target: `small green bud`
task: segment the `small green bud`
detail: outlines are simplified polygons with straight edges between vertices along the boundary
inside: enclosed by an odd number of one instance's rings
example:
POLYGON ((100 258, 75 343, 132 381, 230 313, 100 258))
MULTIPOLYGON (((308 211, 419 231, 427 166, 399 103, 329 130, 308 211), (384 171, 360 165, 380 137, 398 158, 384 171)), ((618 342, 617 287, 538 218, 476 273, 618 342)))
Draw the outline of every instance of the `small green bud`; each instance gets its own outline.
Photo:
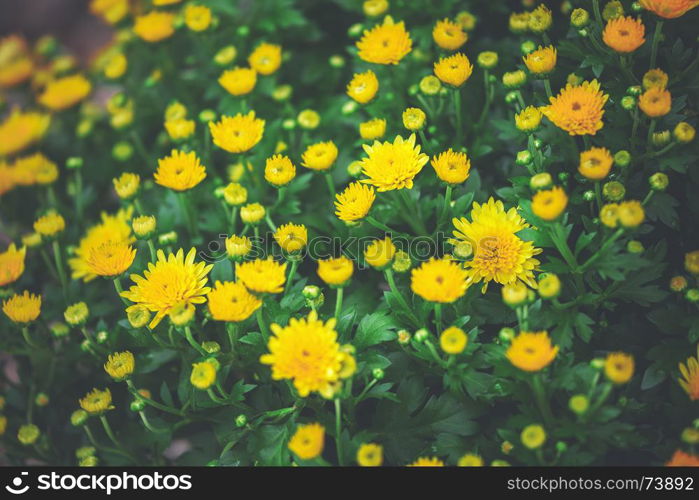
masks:
POLYGON ((97 343, 102 344, 106 342, 109 338, 109 335, 107 331, 102 330, 102 331, 97 332, 95 336, 97 341, 97 343))
POLYGON ((205 109, 200 112, 198 116, 198 120, 202 123, 207 123, 215 120, 217 116, 216 112, 214 110, 210 109, 205 109))
POLYGON ((638 96, 642 94, 643 90, 641 86, 637 85, 633 86, 631 86, 627 88, 626 93, 627 95, 634 96, 638 96))
POLYGON ((690 302, 694 303, 699 302, 699 289, 693 288, 692 289, 688 289, 685 294, 685 298, 690 302))
POLYGON ((561 183, 563 183, 567 182, 568 178, 569 178, 570 174, 566 172, 562 172, 558 174, 558 178, 561 183))
POLYGON ((36 395, 35 400, 35 404, 40 407, 44 407, 48 405, 50 400, 49 401, 49 397, 45 392, 41 392, 36 395))
POLYGON ((246 25, 242 25, 237 28, 236 32, 239 36, 243 37, 247 37, 250 33, 250 28, 246 25))
POLYGON ((171 232, 164 233, 160 235, 159 234, 158 241, 161 246, 162 245, 169 245, 177 243, 178 237, 177 233, 174 231, 169 231, 171 232))
POLYGON ((571 411, 579 415, 584 414, 589 408, 590 403, 589 399, 586 395, 582 394, 578 394, 573 396, 569 400, 569 407, 571 411))
POLYGON ((240 428, 241 428, 247 425, 248 420, 245 414, 241 414, 236 417, 235 421, 235 425, 240 428))
POLYGON ((614 156, 614 163, 621 167, 625 167, 629 165, 632 159, 631 155, 628 151, 624 150, 619 150, 621 151, 616 152, 614 156))
POLYGON ((134 399, 130 404, 130 410, 133 412, 138 412, 143 411, 146 405, 145 402, 140 399, 134 399))
POLYGON ((513 104, 517 102, 518 100, 518 95, 516 91, 511 91, 506 94, 505 99, 506 103, 509 104, 513 104))
POLYGON ((525 40, 520 46, 520 48, 521 54, 525 56, 537 49, 537 45, 534 41, 530 40, 525 40))
POLYGON ((624 96, 621 100, 621 103, 622 107, 626 110, 631 111, 635 109, 637 104, 635 97, 626 95, 628 96, 624 96))
POLYGON ((601 370, 603 369, 605 364, 605 360, 602 358, 594 358, 590 363, 591 367, 597 370, 601 370))
POLYGON ((307 285, 309 286, 305 286, 302 292, 303 296, 307 299, 316 299, 321 294, 321 290, 320 287, 313 285, 307 285))
POLYGON ((664 191, 668 187, 669 183, 669 179, 666 173, 658 172, 650 176, 649 181, 650 187, 655 191, 664 191))
POLYGON ((76 426, 76 427, 81 426, 85 424, 89 416, 85 410, 80 409, 75 411, 71 414, 70 419, 71 425, 76 426))
POLYGON ((380 380, 384 378, 385 374, 384 370, 380 368, 376 368, 372 370, 372 375, 374 379, 380 380))
POLYGON ((571 25, 577 28, 583 28, 588 25, 590 18, 588 11, 581 8, 577 8, 572 11, 571 16, 571 25))
POLYGON ((221 348, 219 343, 214 341, 206 341, 202 343, 202 348, 209 354, 216 354, 216 353, 220 352, 221 348))
POLYGON ((553 180, 551 175, 547 172, 543 172, 534 175, 530 179, 530 188, 534 191, 548 188, 553 184, 553 180))
POLYGON ((568 448, 566 443, 562 441, 558 441, 556 444, 556 448, 557 452, 562 453, 564 453, 568 448))
POLYGON ((533 159, 532 154, 527 150, 522 150, 517 153, 516 160, 516 164, 522 166, 530 165, 533 159))
POLYGON ((421 343, 428 339, 428 338, 430 334, 428 330, 424 328, 421 328, 415 332, 414 339, 415 337, 416 342, 421 343))
POLYGON ((609 181, 603 185, 602 191, 604 198, 610 201, 620 201, 624 198, 625 194, 625 188, 623 184, 617 181, 609 181))
POLYGON ((348 29, 348 34, 350 38, 357 38, 362 35, 362 34, 364 30, 364 26, 360 23, 357 23, 353 25, 348 29))
POLYGON ((498 337, 502 343, 508 343, 512 341, 515 337, 516 333, 514 329, 509 327, 505 327, 500 329, 500 332, 499 330, 498 337))
POLYGON ((345 59, 341 55, 335 54, 336 55, 332 55, 329 59, 329 65, 334 68, 341 68, 345 66, 345 59))
POLYGON ((595 199, 595 195, 594 191, 590 190, 583 192, 583 199, 586 201, 592 201, 595 199))

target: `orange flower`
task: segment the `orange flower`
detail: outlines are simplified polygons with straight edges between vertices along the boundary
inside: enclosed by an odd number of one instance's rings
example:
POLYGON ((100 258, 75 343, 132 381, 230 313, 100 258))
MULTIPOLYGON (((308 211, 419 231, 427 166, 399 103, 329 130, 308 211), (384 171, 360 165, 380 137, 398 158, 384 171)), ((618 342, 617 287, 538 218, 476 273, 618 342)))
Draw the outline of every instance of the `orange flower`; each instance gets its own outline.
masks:
POLYGON ((640 3, 643 8, 650 11, 663 18, 670 19, 679 17, 695 7, 699 6, 699 0, 641 0, 640 3))
POLYGON ((655 118, 667 115, 670 112, 672 103, 671 93, 665 89, 657 87, 652 87, 647 90, 639 97, 638 106, 646 115, 652 118, 655 118))
POLYGON ((699 467, 699 457, 691 454, 686 453, 681 450, 676 450, 672 457, 665 465, 669 467, 699 467))
POLYGON ((594 80, 590 82, 585 81, 581 85, 575 86, 568 84, 556 97, 550 97, 550 105, 540 109, 544 115, 558 127, 566 131, 571 135, 595 135, 603 126, 602 118, 604 114, 604 106, 609 96, 601 92, 600 83, 594 80))
POLYGON ((619 17, 608 21, 603 33, 603 40, 605 44, 617 52, 624 53, 629 53, 638 49, 645 41, 645 27, 640 20, 628 16, 626 17, 619 17))

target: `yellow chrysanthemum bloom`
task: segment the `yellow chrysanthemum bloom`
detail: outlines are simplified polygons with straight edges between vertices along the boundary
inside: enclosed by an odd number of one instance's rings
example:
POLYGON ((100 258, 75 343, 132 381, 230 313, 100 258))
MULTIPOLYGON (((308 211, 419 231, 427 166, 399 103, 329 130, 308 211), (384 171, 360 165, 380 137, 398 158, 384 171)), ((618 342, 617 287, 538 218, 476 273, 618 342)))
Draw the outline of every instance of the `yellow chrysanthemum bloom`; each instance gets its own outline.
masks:
POLYGON ((367 16, 374 17, 378 16, 384 13, 388 10, 389 6, 388 0, 365 0, 362 5, 363 11, 367 16))
POLYGON ((684 263, 685 269, 692 274, 696 275, 699 274, 699 250, 694 250, 696 251, 689 252, 685 254, 684 263))
POLYGON ((11 168, 6 164, 0 161, 0 197, 15 188, 16 181, 14 174, 14 168, 11 168))
POLYGON ((419 173, 425 164, 430 160, 426 154, 420 152, 421 146, 416 144, 416 136, 412 133, 407 140, 397 135, 393 142, 380 142, 376 141, 371 145, 362 145, 368 156, 361 160, 362 172, 369 178, 360 181, 374 186, 381 192, 405 188, 412 189, 414 177, 419 173))
POLYGON ((602 39, 607 46, 620 53, 631 53, 638 49, 645 41, 645 27, 640 19, 635 19, 629 16, 627 17, 619 17, 608 21, 602 33, 602 39))
POLYGON ((539 261, 532 257, 542 252, 530 243, 519 238, 516 233, 530 226, 520 216, 515 208, 505 211, 503 203, 490 198, 486 204, 473 203, 473 208, 471 213, 472 223, 465 218, 453 220, 455 228, 454 235, 457 239, 470 242, 474 249, 474 258, 464 264, 470 283, 485 282, 484 287, 493 280, 501 284, 509 284, 519 279, 535 289, 533 270, 539 265, 539 261))
POLYGON ((341 220, 347 222, 351 222, 359 220, 365 217, 369 212, 375 200, 376 196, 375 191, 373 187, 364 185, 359 182, 353 182, 346 187, 342 192, 337 194, 334 202, 336 209, 335 214, 341 220))
POLYGON ((325 430, 323 426, 318 423, 311 423, 313 424, 299 425, 296 431, 288 443, 288 448, 299 458, 303 460, 311 460, 317 457, 322 453, 324 445, 325 430))
POLYGON ((29 112, 23 113, 18 109, 14 109, 5 119, 0 125, 0 156, 9 156, 25 149, 40 140, 45 134, 50 124, 51 119, 50 115, 34 112, 29 112))
POLYGON ((192 371, 190 377, 190 383, 195 387, 201 390, 206 390, 214 384, 216 380, 216 374, 217 370, 215 365, 208 360, 192 364, 192 371))
POLYGON ((530 13, 528 12, 516 13, 514 12, 510 14, 508 22, 509 29, 514 33, 517 34, 523 33, 529 30, 529 19, 530 13))
POLYGON ((510 347, 506 350, 506 356, 514 366, 524 371, 531 372, 536 372, 541 370, 550 364, 555 358, 559 350, 558 346, 553 346, 546 330, 537 332, 522 332, 512 340, 510 347))
POLYGON ((541 33, 549 29, 552 24, 552 12, 544 4, 540 4, 535 10, 529 13, 528 20, 528 26, 529 30, 535 33, 541 33))
POLYGON ((52 211, 34 221, 33 227, 36 232, 43 236, 50 237, 54 237, 65 229, 65 219, 58 213, 52 211))
POLYGON ((243 284, 239 282, 224 282, 216 281, 214 288, 211 290, 207 296, 209 310, 214 320, 232 322, 240 322, 246 320, 263 304, 255 295, 251 294, 243 284))
POLYGON ((609 96, 600 91, 600 83, 594 80, 590 82, 584 82, 577 86, 569 84, 555 97, 550 97, 550 105, 540 108, 542 113, 558 127, 573 135, 595 135, 603 126, 604 106, 609 96))
POLYGON ((419 267, 411 271, 411 287, 412 291, 427 301, 442 303, 452 303, 464 295, 468 286, 466 271, 456 262, 448 258, 437 259, 432 257, 429 261, 425 262, 419 267))
POLYGON ((35 320, 39 317, 41 310, 42 299, 41 295, 34 295, 25 290, 22 295, 16 294, 3 302, 3 311, 8 318, 13 322, 22 324, 31 322, 35 320))
POLYGON ((119 198, 126 200, 133 198, 138 193, 140 186, 140 176, 134 173, 124 172, 120 177, 112 179, 115 191, 119 198))
POLYGON ((308 238, 307 230, 305 226, 288 223, 277 228, 273 235, 275 240, 278 244, 285 252, 290 253, 298 252, 306 246, 308 238))
POLYGON ((409 467, 444 467, 444 462, 440 459, 436 457, 420 457, 407 466, 409 467))
POLYGON ((114 80, 119 78, 125 74, 128 67, 128 61, 125 55, 121 52, 118 52, 109 57, 109 58, 106 62, 103 69, 103 73, 106 78, 114 80))
POLYGON ((615 384, 625 384, 631 379, 634 373, 634 360, 633 356, 622 352, 609 353, 604 362, 604 371, 606 378, 615 384))
POLYGON ((0 88, 9 88, 17 85, 27 80, 32 74, 35 67, 31 58, 27 55, 20 55, 20 56, 4 64, 0 60, 0 88))
POLYGON ((657 87, 651 87, 640 96, 638 100, 638 106, 648 117, 655 118, 665 116, 670 112, 672 105, 672 100, 671 93, 665 89, 657 87))
POLYGON ((66 109, 73 106, 83 100, 90 92, 92 88, 92 84, 83 75, 79 75, 66 76, 53 81, 48 84, 41 95, 37 99, 39 103, 53 111, 58 111, 66 109))
POLYGON ((346 257, 341 256, 337 258, 331 258, 318 261, 318 265, 317 274, 325 283, 334 287, 338 287, 345 286, 353 275, 354 269, 353 261, 346 257))
POLYGON ((267 159, 265 165, 265 170, 264 172, 265 180, 274 186, 279 187, 285 186, 295 178, 296 174, 296 168, 293 164, 288 156, 276 154, 267 159))
POLYGON ((515 115, 515 125, 521 132, 530 133, 536 131, 539 127, 543 116, 542 112, 536 106, 528 106, 520 112, 515 115))
POLYGON ((618 223, 618 217, 619 205, 615 203, 609 203, 602 206, 600 210, 599 215, 600 220, 604 225, 608 227, 613 228, 617 227, 618 223))
POLYGON ((457 53, 451 56, 440 58, 438 62, 434 63, 434 73, 441 82, 455 87, 459 87, 465 83, 470 77, 473 71, 473 66, 466 55, 461 53, 457 53))
POLYGON ((678 380, 679 383, 683 389, 689 396, 690 400, 694 401, 699 400, 699 344, 697 347, 697 357, 689 357, 686 362, 686 364, 680 362, 678 366, 681 376, 678 380))
POLYGON ((248 59, 248 62, 251 67, 259 73, 263 75, 269 75, 277 71, 281 64, 282 60, 282 48, 278 45, 266 43, 262 43, 251 53, 248 59))
POLYGON ((470 454, 466 454, 459 458, 457 465, 460 467, 482 467, 484 464, 482 457, 478 455, 468 453, 470 454))
POLYGON ((266 211, 264 207, 260 204, 256 202, 254 203, 250 203, 242 207, 240 211, 240 215, 241 219, 245 224, 249 224, 254 225, 259 223, 265 217, 266 211))
POLYGON ((431 163, 438 178, 442 181, 452 185, 460 184, 464 182, 468 179, 470 173, 471 163, 469 158, 465 153, 455 152, 451 148, 432 158, 431 163))
POLYGON ((440 346, 445 353, 453 355, 460 354, 466 349, 468 342, 468 336, 462 329, 454 326, 451 326, 444 330, 440 335, 440 346))
POLYGON ((171 139, 177 141, 188 138, 195 132, 196 124, 194 120, 190 120, 179 118, 180 119, 169 120, 164 122, 165 129, 171 139))
POLYGON ((85 302, 78 302, 67 307, 64 312, 63 316, 67 323, 72 326, 77 326, 81 325, 85 323, 89 317, 89 308, 85 302))
POLYGON ((532 198, 532 210, 534 214, 544 220, 549 221, 557 219, 564 211, 568 203, 568 196, 561 187, 557 186, 550 189, 538 191, 532 198))
POLYGON ((115 408, 112 404, 112 396, 110 391, 108 388, 102 391, 96 388, 95 388, 79 400, 80 407, 85 411, 92 415, 98 415, 115 408))
POLYGON ((178 101, 172 101, 167 107, 164 114, 164 120, 169 121, 186 118, 188 112, 186 107, 182 103, 178 101))
POLYGON ((110 354, 107 361, 104 365, 104 369, 110 377, 111 377, 116 381, 121 381, 129 377, 134 372, 135 366, 135 359, 133 354, 129 351, 122 352, 118 352, 110 354))
POLYGON ((658 68, 652 69, 646 72, 643 77, 642 82, 643 89, 647 90, 654 87, 664 89, 667 87, 669 81, 669 77, 667 73, 658 68))
POLYGON ((14 184, 18 185, 27 186, 37 184, 46 185, 54 182, 58 177, 59 174, 57 165, 41 153, 35 153, 35 154, 24 156, 16 159, 11 167, 10 172, 14 184))
POLYGON ((609 149, 594 147, 580 153, 580 161, 578 169, 579 173, 588 179, 597 181, 606 178, 612 168, 613 162, 613 157, 609 149))
POLYGON ((255 87, 257 80, 257 71, 251 68, 245 68, 236 67, 236 68, 225 71, 219 76, 218 83, 233 96, 239 96, 249 94, 255 87))
POLYGON ((354 74, 352 79, 347 86, 346 91, 347 95, 356 101, 361 104, 365 104, 371 101, 377 93, 379 89, 379 82, 374 72, 370 70, 365 71, 367 72, 354 74))
POLYGON ((140 328, 147 325, 151 320, 152 315, 148 308, 140 304, 127 307, 125 311, 127 314, 127 319, 130 325, 134 328, 140 328))
POLYGON ((364 250, 364 256, 366 263, 379 270, 382 270, 391 265, 396 252, 396 248, 390 237, 386 236, 384 239, 372 241, 364 250))
POLYGON ((90 12, 95 15, 102 18, 106 22, 113 25, 117 23, 127 15, 129 11, 129 0, 91 0, 90 5, 90 12))
POLYGON ((255 111, 251 111, 245 115, 239 113, 232 117, 228 116, 222 116, 220 122, 209 122, 209 125, 214 144, 228 152, 233 153, 240 153, 245 152, 251 149, 262 139, 265 127, 265 121, 259 118, 256 118, 255 111))
POLYGON ((282 293, 286 279, 286 271, 287 263, 280 264, 269 257, 266 259, 258 259, 243 263, 236 263, 235 274, 239 280, 250 290, 256 293, 282 293))
POLYGON ((642 204, 636 200, 630 200, 620 203, 618 206, 617 213, 618 221, 623 227, 630 228, 638 227, 645 219, 645 213, 642 204))
POLYGON ((322 394, 332 393, 342 374, 342 361, 346 354, 338 343, 335 328, 336 321, 333 317, 325 323, 317 317, 316 311, 311 311, 307 317, 299 319, 291 318, 286 328, 274 323, 270 327, 273 334, 268 343, 269 353, 261 356, 260 362, 272 366, 272 376, 274 380, 290 379, 301 397, 306 397, 312 392, 318 392, 322 394))
POLYGON ((248 195, 247 189, 239 183, 235 182, 230 182, 223 191, 223 195, 224 199, 227 204, 235 206, 239 206, 243 204, 247 201, 248 195))
POLYGON ((468 35, 459 24, 445 18, 435 24, 432 33, 433 41, 441 48, 447 50, 456 50, 462 46, 468 39, 468 35))
POLYGON ((136 249, 128 243, 121 241, 109 241, 97 246, 93 247, 87 257, 86 262, 91 273, 98 276, 102 276, 112 278, 119 276, 128 270, 131 266, 135 258, 136 253, 136 249))
POLYGON ((699 0, 640 0, 640 3, 643 8, 650 11, 663 18, 670 19, 680 17, 690 10, 698 6, 699 6, 699 0))
POLYGON ((412 49, 412 41, 408 32, 406 31, 404 22, 395 23, 391 16, 386 16, 382 24, 378 24, 370 30, 365 30, 361 39, 357 41, 358 56, 364 61, 377 64, 398 64, 412 49))
POLYGON ((297 121, 300 126, 305 129, 310 130, 317 128, 320 123, 321 119, 320 114, 316 111, 312 109, 303 109, 297 116, 297 121))
POLYGON ((152 43, 160 41, 168 38, 174 34, 175 28, 174 24, 176 15, 172 13, 160 11, 152 11, 150 13, 136 17, 133 28, 133 32, 144 41, 152 43))
POLYGON ((18 250, 13 242, 11 243, 5 252, 0 253, 0 287, 6 286, 16 281, 23 274, 25 267, 26 247, 22 247, 18 250))
POLYGON ((377 467, 383 465, 383 448, 381 445, 374 443, 362 443, 357 451, 356 460, 359 466, 366 467, 377 467))
POLYGON ((405 128, 411 131, 417 131, 423 128, 425 124, 426 118, 426 114, 422 109, 418 108, 406 108, 402 114, 402 118, 403 124, 405 128))
POLYGON ((206 302, 205 296, 211 289, 206 286, 207 280, 207 275, 214 266, 203 262, 195 263, 196 249, 192 248, 185 257, 183 250, 179 249, 176 254, 170 253, 167 257, 161 249, 157 251, 157 262, 148 264, 148 269, 140 276, 132 273, 131 278, 135 284, 121 294, 125 298, 137 304, 141 304, 156 314, 148 326, 151 330, 156 327, 165 316, 169 314, 173 307, 182 302, 194 305, 206 302))
POLYGON ((333 164, 337 158, 339 152, 337 147, 332 140, 325 142, 320 142, 308 146, 302 155, 302 165, 310 169, 318 171, 324 171, 329 169, 333 164))
POLYGON ((533 450, 541 447, 546 440, 546 433, 544 428, 538 424, 531 424, 524 428, 520 436, 520 440, 525 447, 533 450))
POLYGON ((386 131, 386 126, 387 124, 385 119, 375 118, 368 121, 359 124, 359 132, 362 139, 367 140, 374 140, 383 137, 386 131))
POLYGON ((232 235, 225 240, 226 251, 229 257, 235 260, 239 261, 251 251, 252 247, 252 243, 250 239, 245 236, 232 235))
POLYGON ((190 4, 185 7, 184 14, 184 19, 187 26, 190 30, 197 32, 205 31, 210 26, 212 19, 212 12, 207 6, 190 4))
POLYGON ((206 176, 206 168, 201 164, 199 159, 194 151, 188 153, 173 149, 169 156, 158 160, 158 168, 154 175, 154 179, 157 184, 178 191, 186 191, 198 185, 206 176))
POLYGON ((555 68, 557 61, 557 51, 555 47, 551 46, 543 47, 539 45, 539 48, 531 52, 522 58, 527 68, 531 73, 539 75, 546 75, 552 72, 555 68))

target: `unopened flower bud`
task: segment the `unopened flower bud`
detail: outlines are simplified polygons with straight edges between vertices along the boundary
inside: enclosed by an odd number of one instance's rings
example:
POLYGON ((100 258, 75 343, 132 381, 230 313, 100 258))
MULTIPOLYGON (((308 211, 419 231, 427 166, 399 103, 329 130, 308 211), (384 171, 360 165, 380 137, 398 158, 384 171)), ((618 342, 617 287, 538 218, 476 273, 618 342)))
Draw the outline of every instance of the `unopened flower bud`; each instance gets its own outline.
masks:
POLYGON ((534 191, 548 188, 553 184, 553 180, 551 175, 547 172, 544 172, 533 175, 530 179, 530 189, 534 190, 534 191))
POLYGON ((144 401, 140 399, 134 399, 130 404, 130 410, 134 412, 138 412, 143 411, 146 405, 144 401))
POLYGON ((609 201, 619 201, 623 200, 626 192, 623 184, 617 181, 611 181, 604 184, 602 189, 602 193, 605 199, 609 201))
POLYGON ((502 343, 508 343, 512 341, 516 335, 515 329, 507 327, 503 327, 500 331, 499 330, 498 337, 502 343))
POLYGON ((379 368, 376 368, 372 370, 372 375, 374 379, 379 380, 383 379, 385 375, 385 373, 383 369, 379 368))
POLYGON ((569 400, 569 406, 570 410, 579 415, 583 414, 588 410, 590 402, 587 396, 583 394, 579 394, 572 396, 569 400))
POLYGON ((677 292, 681 292, 685 290, 688 285, 687 279, 683 276, 675 276, 671 278, 669 286, 672 291, 677 292))
POLYGON ((625 167, 629 165, 632 159, 631 155, 628 151, 624 150, 619 150, 621 151, 616 152, 614 156, 614 163, 621 167, 625 167))
POLYGON ((78 427, 84 425, 87 421, 89 414, 84 410, 80 409, 75 411, 71 414, 70 419, 71 425, 78 427))
POLYGON ((668 187, 669 183, 669 179, 666 174, 661 172, 657 172, 649 177, 649 183, 651 188, 655 191, 664 191, 668 187))
POLYGON ((533 160, 532 155, 528 150, 522 150, 517 153, 516 160, 516 164, 521 166, 525 166, 531 164, 532 160, 533 160))
POLYGON ((241 428, 247 425, 248 420, 245 414, 241 414, 236 417, 235 421, 235 425, 240 428, 241 428))
POLYGON ((416 341, 417 342, 421 343, 428 339, 429 335, 430 335, 428 330, 424 328, 421 328, 415 332, 414 337, 416 341))
POLYGON ((627 244, 627 251, 630 253, 635 254, 639 254, 643 252, 644 248, 643 243, 637 240, 630 240, 627 244))
POLYGON ((397 338, 398 342, 402 345, 406 345, 410 343, 411 337, 411 335, 407 330, 403 329, 397 332, 397 338))
POLYGON ((206 341, 202 343, 202 348, 209 354, 216 354, 216 353, 220 352, 221 348, 219 343, 214 341, 206 341))
POLYGON ((631 111, 635 109, 637 104, 636 98, 632 96, 624 96, 621 100, 621 106, 626 110, 631 111))
POLYGON ((588 11, 581 8, 577 8, 572 11, 570 21, 571 19, 571 25, 577 28, 583 28, 588 25, 590 18, 588 11))

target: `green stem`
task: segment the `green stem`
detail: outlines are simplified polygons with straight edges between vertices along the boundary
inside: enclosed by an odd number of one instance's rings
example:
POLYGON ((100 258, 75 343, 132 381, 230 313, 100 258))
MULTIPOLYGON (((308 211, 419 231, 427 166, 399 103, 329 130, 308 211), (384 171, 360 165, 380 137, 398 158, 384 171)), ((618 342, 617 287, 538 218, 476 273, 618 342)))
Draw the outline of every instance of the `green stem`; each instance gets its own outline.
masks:
POLYGON ((366 216, 365 219, 368 223, 377 228, 387 233, 400 234, 402 233, 392 229, 386 225, 380 222, 373 217, 371 216, 366 216))
POLYGON ((171 432, 167 429, 159 429, 153 426, 149 421, 144 411, 138 411, 139 415, 145 427, 150 431, 154 433, 166 433, 171 432))
POLYGON ((461 88, 457 88, 453 90, 454 105, 456 116, 456 122, 457 134, 455 144, 457 147, 461 145, 462 141, 463 129, 462 117, 461 100, 461 88))
POLYGON ((395 282, 393 270, 389 268, 384 271, 384 272, 391 291, 400 303, 404 309, 415 326, 420 326, 420 322, 411 309, 406 300, 402 294, 398 289, 395 282))
POLYGON ((338 287, 337 290, 336 300, 334 314, 334 318, 338 319, 342 310, 343 296, 344 292, 344 288, 342 287, 338 287))
POLYGON ((233 322, 226 322, 226 329, 230 347, 231 352, 235 351, 235 346, 237 339, 237 335, 238 331, 237 324, 233 322))
POLYGON ((492 93, 491 88, 489 71, 486 69, 484 69, 484 88, 485 102, 480 116, 475 127, 476 131, 480 130, 481 127, 488 115, 492 100, 492 93))
POLYGON ((398 189, 398 196, 405 207, 406 212, 403 214, 404 218, 419 235, 427 236, 428 232, 422 219, 416 211, 414 205, 407 192, 406 189, 398 189))
POLYGON ((451 203, 453 188, 452 184, 447 184, 445 191, 444 201, 441 213, 439 217, 438 224, 440 227, 446 215, 448 219, 448 213, 451 207, 451 203))
POLYGON ((28 328, 25 324, 21 329, 23 337, 28 346, 32 348, 38 349, 40 347, 32 341, 29 333, 28 328))
POLYGON ((549 78, 546 78, 542 81, 544 81, 544 84, 547 96, 550 98, 554 95, 553 94, 549 78))
POLYGON ((543 382, 539 373, 535 373, 532 378, 531 386, 534 393, 537 404, 546 425, 551 426, 553 418, 543 385, 543 382))
POLYGON ((333 179, 330 173, 326 172, 322 175, 324 175, 328 188, 329 192, 331 196, 331 199, 335 200, 336 193, 333 179))
POLYGON ((268 226, 272 232, 276 232, 277 228, 273 221, 271 220, 271 216, 269 212, 270 211, 267 211, 265 216, 265 220, 268 226))
POLYGON ((602 195, 601 182, 597 181, 595 183, 595 195, 597 203, 597 207, 599 211, 603 205, 602 195))
POLYGON ((578 268, 581 273, 587 270, 596 260, 600 258, 609 247, 623 234, 624 230, 623 228, 619 228, 608 240, 606 240, 597 252, 596 252, 583 264, 578 268))
POLYGON ((600 396, 591 406, 586 415, 589 416, 593 415, 606 401, 610 395, 613 388, 613 383, 608 382, 602 386, 602 391, 600 396))
POLYGON ((210 387, 208 390, 207 388, 207 393, 209 396, 215 403, 220 404, 225 404, 226 402, 225 400, 218 397, 210 387))
POLYGON ((292 281, 295 276, 300 260, 299 258, 290 259, 291 263, 291 267, 288 276, 286 280, 286 284, 283 296, 286 296, 288 292, 291 287, 292 281))
POLYGON ((200 343, 196 342, 196 341, 193 337, 190 326, 185 326, 184 331, 186 339, 190 344, 193 347, 198 351, 200 355, 206 357, 208 354, 202 347, 200 343))
POLYGON ((428 339, 424 341, 424 342, 431 354, 434 359, 438 364, 439 366, 444 367, 445 367, 445 363, 443 359, 442 359, 433 343, 428 339))
POLYGON ((105 431, 109 438, 118 448, 122 448, 121 444, 119 442, 116 438, 107 419, 105 415, 100 415, 100 420, 103 426, 105 431))
POLYGON ((425 134, 423 129, 420 129, 418 132, 420 138, 423 146, 424 151, 427 152, 428 150, 428 141, 425 134))
POLYGON ((649 69, 653 69, 656 67, 656 63, 658 48, 664 23, 664 20, 658 19, 656 23, 655 31, 653 36, 651 48, 651 52, 649 69))
POLYGON ((572 272, 578 272, 579 267, 576 259, 567 242, 567 238, 565 234, 565 230, 560 222, 555 222, 550 229, 550 235, 557 249, 568 265, 572 272))
POLYGON ((190 210, 190 204, 188 196, 186 192, 177 193, 178 201, 179 199, 181 209, 184 215, 188 231, 191 238, 199 238, 199 232, 198 228, 195 223, 190 210))
POLYGON ((596 21, 599 26, 600 30, 602 29, 604 25, 603 18, 602 18, 599 4, 599 0, 593 0, 593 9, 596 21))
POLYGON ((75 171, 75 184, 76 188, 75 199, 75 209, 78 221, 82 221, 83 211, 83 198, 82 200, 83 189, 82 184, 83 184, 81 168, 77 168, 75 171))
POLYGON ((264 338, 266 340, 268 339, 270 335, 269 330, 263 319, 262 314, 262 310, 263 306, 261 306, 261 307, 257 309, 256 314, 257 323, 264 338))
POLYGON ((646 146, 646 149, 649 150, 651 149, 653 135, 655 131, 657 124, 656 119, 651 119, 650 125, 648 130, 646 146))
POLYGON ((135 146, 137 152, 141 157, 144 162, 149 166, 151 165, 151 160, 143 142, 139 134, 135 130, 131 130, 130 136, 135 146))
POLYGON ((438 334, 442 332, 442 304, 438 302, 435 302, 434 305, 435 319, 435 323, 438 334))
POLYGON ((354 402, 355 405, 362 401, 366 395, 374 385, 378 383, 378 379, 374 378, 369 382, 355 399, 354 402))
POLYGON ((115 291, 116 289, 117 295, 124 304, 124 305, 128 306, 130 305, 127 299, 122 296, 123 290, 119 276, 116 276, 113 280, 115 291))
POLYGON ((131 379, 126 380, 130 393, 131 392, 134 397, 155 408, 168 413, 179 416, 184 416, 184 412, 166 405, 157 402, 140 394, 134 385, 131 379))
POLYGON ((231 234, 235 234, 236 228, 237 226, 238 206, 234 206, 231 211, 230 221, 231 227, 231 234))
POLYGON ((150 238, 147 240, 147 243, 149 250, 151 258, 151 262, 156 262, 157 260, 157 253, 153 242, 150 238))
POLYGON ((339 467, 344 465, 342 441, 341 430, 341 402, 339 398, 335 398, 334 402, 335 412, 335 436, 337 452, 338 462, 339 467))
POLYGON ((67 301, 68 297, 67 280, 65 272, 62 261, 61 249, 57 239, 52 242, 52 246, 54 257, 55 265, 62 289, 63 295, 65 300, 67 301))

